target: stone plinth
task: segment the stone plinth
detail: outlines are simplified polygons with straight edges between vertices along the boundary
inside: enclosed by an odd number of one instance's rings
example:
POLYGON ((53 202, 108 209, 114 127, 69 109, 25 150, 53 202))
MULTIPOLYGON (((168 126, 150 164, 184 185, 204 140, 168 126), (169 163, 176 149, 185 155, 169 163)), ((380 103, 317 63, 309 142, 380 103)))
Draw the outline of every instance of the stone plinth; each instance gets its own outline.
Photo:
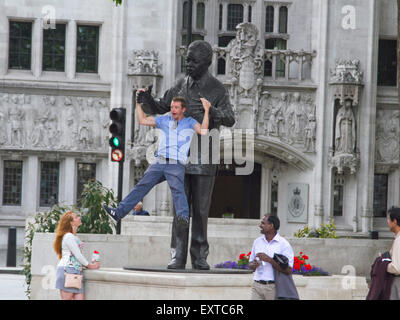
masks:
MULTIPOLYGON (((117 268, 102 268, 98 270, 86 270, 84 273, 86 281, 85 285, 86 299, 93 300, 201 300, 249 300, 251 296, 251 288, 253 277, 252 273, 236 274, 179 273, 173 272, 130 271, 117 268)), ((368 292, 367 284, 364 277, 331 276, 327 277, 305 277, 296 275, 293 277, 301 300, 344 300, 365 299, 368 292)), ((59 299, 59 291, 53 288, 39 289, 37 285, 43 283, 43 277, 35 276, 33 280, 36 290, 32 290, 31 299, 59 299)))

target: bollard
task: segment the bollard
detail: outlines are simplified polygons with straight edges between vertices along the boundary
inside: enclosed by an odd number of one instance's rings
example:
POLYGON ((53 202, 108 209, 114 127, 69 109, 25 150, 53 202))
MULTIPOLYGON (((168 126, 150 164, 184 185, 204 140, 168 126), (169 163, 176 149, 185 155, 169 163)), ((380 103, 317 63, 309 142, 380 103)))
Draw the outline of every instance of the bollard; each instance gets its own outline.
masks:
POLYGON ((7 259, 6 266, 9 267, 16 267, 16 249, 17 245, 16 240, 16 231, 17 231, 16 227, 9 227, 8 232, 8 236, 7 255, 7 259))

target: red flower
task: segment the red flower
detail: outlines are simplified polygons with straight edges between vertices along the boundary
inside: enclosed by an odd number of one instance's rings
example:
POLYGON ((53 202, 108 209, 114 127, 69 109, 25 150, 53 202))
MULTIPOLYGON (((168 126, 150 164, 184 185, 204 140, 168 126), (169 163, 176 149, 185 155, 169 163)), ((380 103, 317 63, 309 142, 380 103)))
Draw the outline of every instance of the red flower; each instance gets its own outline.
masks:
POLYGON ((304 254, 302 253, 304 252, 300 252, 300 255, 304 254))
POLYGON ((311 270, 312 268, 313 267, 309 264, 308 264, 306 265, 305 266, 306 270, 311 270))
POLYGON ((250 256, 251 255, 251 251, 249 252, 248 252, 247 256, 250 256))
POLYGON ((300 270, 300 264, 298 263, 294 263, 294 267, 292 267, 296 270, 300 270))
POLYGON ((302 257, 302 258, 306 260, 310 258, 308 256, 304 254, 302 257))
POLYGON ((299 262, 301 265, 305 264, 305 261, 303 260, 299 260, 299 262))
POLYGON ((239 259, 242 259, 246 256, 243 252, 241 255, 240 253, 239 259))
POLYGON ((299 261, 298 257, 294 257, 294 263, 299 263, 299 261))

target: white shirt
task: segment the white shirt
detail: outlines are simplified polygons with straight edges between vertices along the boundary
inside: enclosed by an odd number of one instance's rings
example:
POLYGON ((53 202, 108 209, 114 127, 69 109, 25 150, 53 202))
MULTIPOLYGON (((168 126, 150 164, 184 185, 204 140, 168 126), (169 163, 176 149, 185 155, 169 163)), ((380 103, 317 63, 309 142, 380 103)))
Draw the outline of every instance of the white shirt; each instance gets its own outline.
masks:
POLYGON ((78 243, 82 243, 81 242, 78 237, 74 235, 71 233, 67 233, 63 236, 62 245, 62 257, 59 263, 58 262, 58 267, 64 267, 70 264, 70 255, 73 255, 78 263, 86 267, 89 263, 83 255, 82 256, 81 250, 78 245, 78 243))
MULTIPOLYGON (((277 233, 273 239, 269 243, 266 239, 264 234, 254 241, 250 256, 249 261, 254 261, 257 253, 264 253, 273 259, 274 253, 285 255, 288 259, 289 267, 293 267, 294 259, 294 255, 293 250, 291 246, 287 240, 282 237, 277 233)), ((270 263, 263 261, 263 265, 261 265, 255 270, 254 275, 254 280, 274 281, 274 274, 272 265, 270 263)))

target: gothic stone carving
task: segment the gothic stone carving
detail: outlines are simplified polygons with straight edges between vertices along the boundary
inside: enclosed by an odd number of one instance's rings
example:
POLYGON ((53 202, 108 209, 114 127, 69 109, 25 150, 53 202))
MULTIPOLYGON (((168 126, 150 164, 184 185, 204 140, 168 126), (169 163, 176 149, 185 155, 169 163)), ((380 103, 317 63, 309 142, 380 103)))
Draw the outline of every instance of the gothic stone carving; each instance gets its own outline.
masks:
POLYGON ((0 147, 5 148, 74 151, 88 151, 107 152, 108 138, 104 132, 105 130, 106 114, 108 123, 108 99, 104 98, 84 97, 72 97, 45 95, 6 94, 1 95, 0 104, 1 108, 0 119, 0 147))
POLYGON ((391 164, 398 163, 399 159, 399 137, 400 133, 399 126, 400 126, 399 119, 399 115, 400 115, 398 110, 377 110, 376 133, 376 154, 375 156, 376 162, 380 163, 391 164))
POLYGON ((258 39, 258 31, 255 25, 250 23, 241 23, 235 28, 237 29, 236 38, 229 43, 227 50, 229 52, 230 72, 233 76, 232 81, 231 92, 232 100, 237 121, 236 127, 241 128, 255 128, 255 124, 257 120, 263 81, 263 60, 264 50, 258 39))
POLYGON ((258 120, 258 134, 268 136, 279 140, 283 143, 288 144, 302 151, 311 153, 315 152, 316 128, 316 115, 315 117, 316 108, 313 95, 309 93, 304 93, 296 92, 292 93, 280 92, 263 92, 261 100, 260 116, 258 120))
POLYGON ((339 174, 343 174, 346 168, 350 169, 350 173, 353 174, 357 171, 360 157, 356 147, 357 141, 357 137, 356 130, 357 120, 355 116, 355 109, 359 103, 360 89, 363 85, 363 74, 360 68, 360 60, 350 60, 336 59, 335 70, 331 71, 331 81, 330 83, 333 87, 333 97, 334 101, 339 100, 340 107, 335 118, 334 146, 330 150, 329 158, 328 162, 330 166, 337 169, 339 174))

